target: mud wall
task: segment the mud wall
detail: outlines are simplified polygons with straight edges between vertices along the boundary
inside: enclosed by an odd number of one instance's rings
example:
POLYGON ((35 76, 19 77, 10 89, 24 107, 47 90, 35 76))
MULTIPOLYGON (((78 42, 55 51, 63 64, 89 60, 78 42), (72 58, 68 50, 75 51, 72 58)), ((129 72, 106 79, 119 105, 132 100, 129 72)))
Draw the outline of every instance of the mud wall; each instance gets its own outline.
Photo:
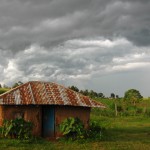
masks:
POLYGON ((8 105, 6 106, 0 106, 0 114, 2 114, 3 114, 1 118, 1 115, 0 116, 0 123, 5 119, 9 120, 14 119, 17 117, 22 115, 22 117, 27 121, 31 121, 34 125, 32 134, 36 136, 41 136, 42 122, 42 114, 41 107, 39 106, 11 106, 13 105, 9 106, 8 105), (3 113, 1 113, 1 108, 2 110, 3 113))
POLYGON ((3 106, 0 105, 0 126, 2 126, 3 120, 3 106))
POLYGON ((88 128, 89 124, 90 116, 90 111, 91 109, 87 107, 82 107, 66 106, 56 106, 55 109, 55 134, 56 132, 55 136, 58 137, 56 136, 61 136, 60 132, 59 131, 59 124, 65 119, 69 117, 78 117, 83 123, 85 128, 88 128))

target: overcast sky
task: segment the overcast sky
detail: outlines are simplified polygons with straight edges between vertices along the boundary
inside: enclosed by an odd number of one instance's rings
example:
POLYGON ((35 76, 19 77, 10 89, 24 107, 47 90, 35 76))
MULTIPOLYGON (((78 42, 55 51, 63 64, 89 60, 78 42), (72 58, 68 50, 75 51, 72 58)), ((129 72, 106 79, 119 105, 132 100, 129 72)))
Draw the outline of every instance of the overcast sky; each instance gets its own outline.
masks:
POLYGON ((146 97, 150 96, 150 0, 0 0, 0 83, 11 86, 15 82, 19 81, 26 82, 32 80, 52 81, 67 86, 74 85, 81 89, 92 89, 98 92, 103 92, 106 96, 110 96, 110 93, 114 93, 120 96, 123 96, 125 91, 129 89, 134 88, 140 91, 142 95, 146 97))

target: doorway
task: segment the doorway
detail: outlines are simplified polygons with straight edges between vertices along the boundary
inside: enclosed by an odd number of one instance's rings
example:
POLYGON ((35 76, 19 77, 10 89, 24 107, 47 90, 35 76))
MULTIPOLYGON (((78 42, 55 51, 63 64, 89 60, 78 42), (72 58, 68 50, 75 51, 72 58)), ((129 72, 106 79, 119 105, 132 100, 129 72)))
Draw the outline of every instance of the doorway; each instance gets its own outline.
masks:
POLYGON ((54 135, 55 131, 55 111, 54 106, 43 106, 42 115, 42 129, 43 137, 45 138, 49 138, 54 137, 55 133, 54 135))

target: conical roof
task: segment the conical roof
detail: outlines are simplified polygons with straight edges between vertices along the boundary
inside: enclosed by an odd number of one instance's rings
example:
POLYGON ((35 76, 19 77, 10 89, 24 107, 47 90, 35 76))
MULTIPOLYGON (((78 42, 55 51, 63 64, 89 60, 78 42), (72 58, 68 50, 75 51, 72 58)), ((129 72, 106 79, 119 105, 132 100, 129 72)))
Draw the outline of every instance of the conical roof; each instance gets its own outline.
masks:
POLYGON ((83 96, 83 95, 61 85, 54 83, 50 82, 30 81, 7 92, 1 95, 0 96, 0 104, 3 105, 65 105, 74 106, 93 107, 98 107, 105 108, 105 106, 101 103, 95 101, 86 96, 83 96))

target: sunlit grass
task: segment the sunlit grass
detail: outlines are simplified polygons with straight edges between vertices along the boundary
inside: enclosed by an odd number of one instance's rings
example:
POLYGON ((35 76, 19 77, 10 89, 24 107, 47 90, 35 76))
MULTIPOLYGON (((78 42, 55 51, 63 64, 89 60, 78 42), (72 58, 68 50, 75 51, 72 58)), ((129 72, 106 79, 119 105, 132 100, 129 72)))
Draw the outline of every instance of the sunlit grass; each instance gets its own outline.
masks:
POLYGON ((9 88, 0 88, 0 94, 2 94, 10 90, 9 88))

